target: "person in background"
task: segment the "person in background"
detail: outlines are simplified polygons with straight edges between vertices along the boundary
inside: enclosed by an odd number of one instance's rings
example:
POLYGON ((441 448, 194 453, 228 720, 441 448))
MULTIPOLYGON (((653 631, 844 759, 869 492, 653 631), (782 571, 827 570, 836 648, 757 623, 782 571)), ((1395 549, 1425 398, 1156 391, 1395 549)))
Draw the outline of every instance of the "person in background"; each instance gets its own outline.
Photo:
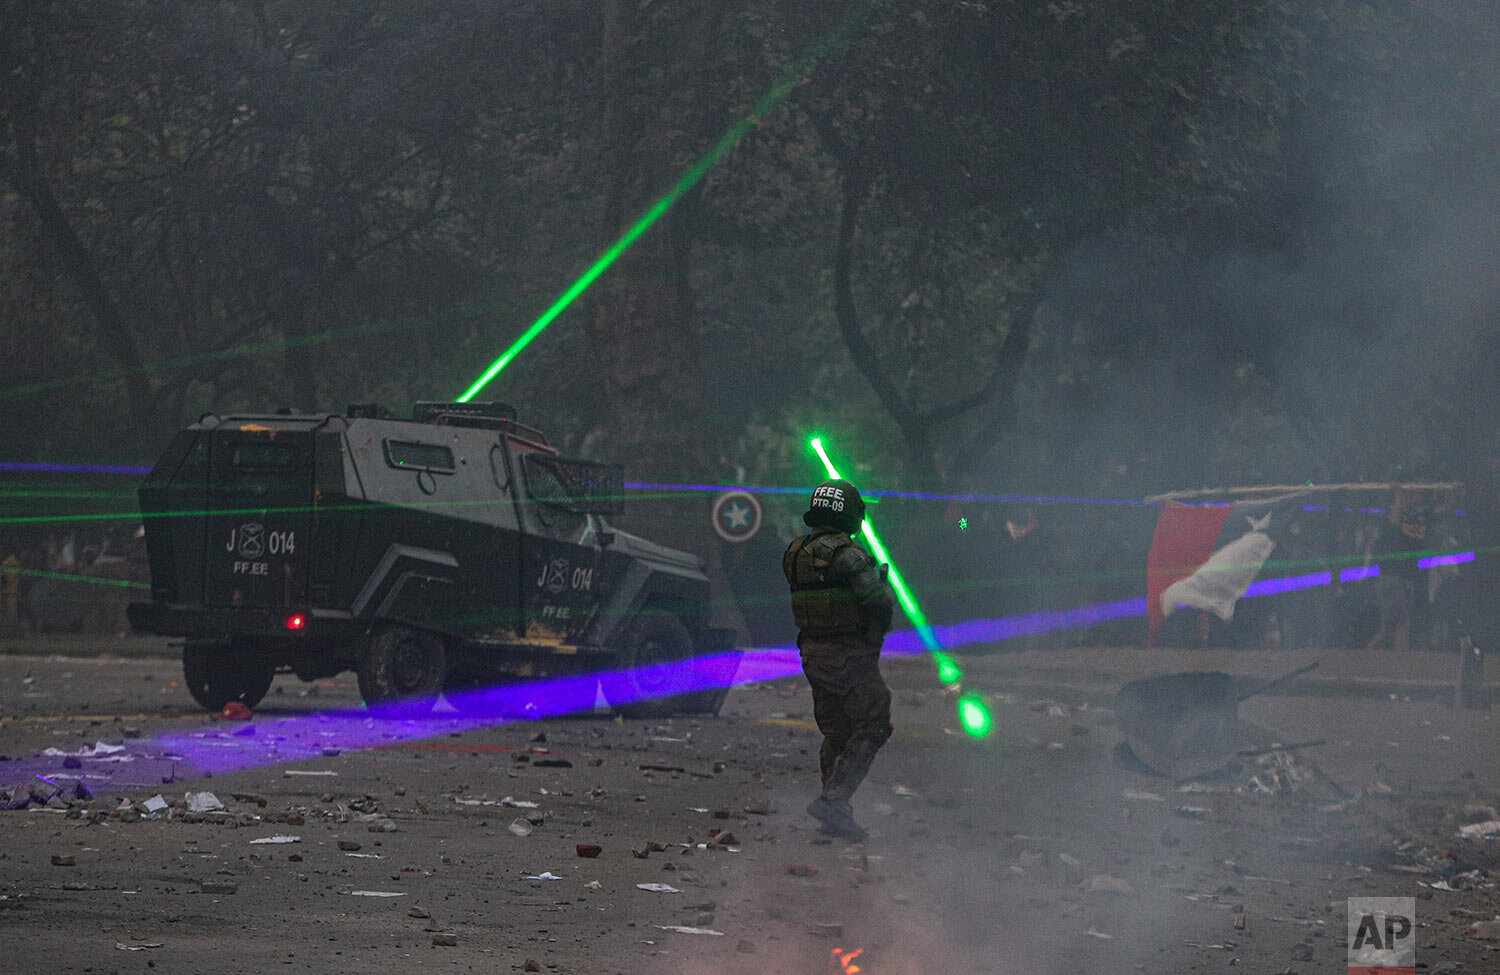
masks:
POLYGON ((1375 541, 1374 557, 1380 568, 1377 594, 1381 624, 1365 648, 1374 651, 1388 642, 1393 650, 1409 651, 1414 600, 1421 577, 1417 554, 1429 548, 1427 512, 1412 501, 1403 490, 1396 489, 1385 520, 1375 541))

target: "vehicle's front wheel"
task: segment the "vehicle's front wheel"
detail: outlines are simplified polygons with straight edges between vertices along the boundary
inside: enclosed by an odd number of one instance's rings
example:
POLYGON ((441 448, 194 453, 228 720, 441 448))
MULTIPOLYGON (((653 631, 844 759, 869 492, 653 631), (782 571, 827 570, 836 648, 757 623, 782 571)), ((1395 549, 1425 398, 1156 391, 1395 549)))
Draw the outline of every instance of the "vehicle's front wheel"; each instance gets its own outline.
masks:
POLYGON ((371 635, 357 671, 359 689, 367 706, 385 716, 404 717, 422 717, 430 712, 442 690, 446 673, 446 655, 443 640, 436 635, 408 628, 391 626, 378 629, 371 635))
POLYGON ((679 618, 663 610, 649 609, 642 612, 629 627, 624 649, 616 658, 615 668, 602 675, 601 686, 605 699, 625 716, 638 718, 665 717, 678 709, 680 696, 695 690, 693 661, 694 649, 690 633, 679 618))
POLYGON ((230 702, 239 702, 250 708, 257 706, 267 693, 274 678, 274 666, 268 655, 237 640, 190 640, 184 644, 183 661, 184 681, 192 697, 199 705, 212 712, 219 712, 230 702))

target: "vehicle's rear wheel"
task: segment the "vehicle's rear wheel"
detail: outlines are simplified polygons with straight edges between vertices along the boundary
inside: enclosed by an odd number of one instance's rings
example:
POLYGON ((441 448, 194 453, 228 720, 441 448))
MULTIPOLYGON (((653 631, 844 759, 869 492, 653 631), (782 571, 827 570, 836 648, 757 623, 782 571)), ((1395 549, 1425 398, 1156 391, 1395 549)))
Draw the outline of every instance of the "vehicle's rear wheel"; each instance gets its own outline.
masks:
POLYGON ((436 635, 408 628, 392 626, 376 630, 371 636, 357 670, 359 690, 367 706, 385 716, 404 717, 422 717, 430 712, 443 688, 446 671, 446 655, 443 640, 436 635))
POLYGON ((601 687, 606 700, 625 716, 638 718, 663 717, 678 711, 681 696, 695 690, 693 659, 695 653, 690 633, 680 619, 668 612, 657 609, 647 609, 629 626, 623 651, 617 656, 615 668, 602 675, 601 687))
POLYGON ((184 646, 183 659, 184 681, 193 699, 210 712, 220 712, 229 702, 239 702, 250 708, 257 706, 267 693, 274 678, 274 667, 268 655, 237 640, 188 640, 184 646))

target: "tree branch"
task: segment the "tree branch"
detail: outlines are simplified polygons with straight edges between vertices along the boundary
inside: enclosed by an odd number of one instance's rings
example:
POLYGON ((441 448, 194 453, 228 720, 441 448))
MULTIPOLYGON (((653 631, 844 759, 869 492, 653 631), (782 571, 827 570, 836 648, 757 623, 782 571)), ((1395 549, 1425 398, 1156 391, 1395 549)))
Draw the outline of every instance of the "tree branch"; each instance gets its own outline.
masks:
POLYGON ((1025 300, 1012 318, 1009 331, 997 354, 995 370, 986 386, 989 395, 994 397, 992 410, 958 455, 953 472, 955 482, 975 473, 988 453, 1014 421, 1017 411, 1015 394, 1029 350, 1032 327, 1043 296, 1043 288, 1034 283, 1025 300))
POLYGON ((853 362, 896 422, 909 446, 917 448, 925 439, 926 428, 880 365, 878 358, 861 328, 852 288, 852 256, 860 209, 869 190, 869 180, 863 169, 856 166, 844 174, 845 197, 840 220, 834 270, 835 314, 844 341, 853 362))

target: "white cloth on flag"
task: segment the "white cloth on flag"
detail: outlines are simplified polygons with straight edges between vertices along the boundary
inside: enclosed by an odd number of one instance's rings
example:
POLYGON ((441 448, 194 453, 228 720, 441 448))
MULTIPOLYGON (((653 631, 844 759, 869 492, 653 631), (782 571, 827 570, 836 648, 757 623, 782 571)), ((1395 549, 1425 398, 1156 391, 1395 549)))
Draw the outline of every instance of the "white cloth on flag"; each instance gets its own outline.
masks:
POLYGON ((1214 552, 1193 574, 1174 583, 1161 594, 1162 614, 1169 617, 1175 609, 1183 606, 1210 611, 1226 622, 1232 619, 1235 603, 1244 595, 1275 547, 1275 543, 1263 529, 1269 524, 1269 518, 1252 521, 1252 530, 1214 552))

